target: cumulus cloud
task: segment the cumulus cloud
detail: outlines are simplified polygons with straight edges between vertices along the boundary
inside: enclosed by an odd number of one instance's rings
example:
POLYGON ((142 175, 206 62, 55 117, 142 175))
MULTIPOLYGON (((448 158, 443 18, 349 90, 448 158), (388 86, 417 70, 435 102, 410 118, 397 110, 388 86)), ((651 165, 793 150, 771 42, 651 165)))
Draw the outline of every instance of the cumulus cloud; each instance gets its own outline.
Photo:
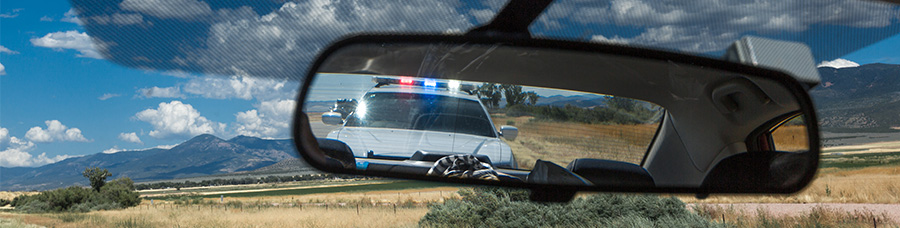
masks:
POLYGON ((245 76, 217 77, 211 76, 191 78, 183 87, 185 92, 191 94, 199 95, 206 98, 223 99, 237 98, 239 99, 250 100, 255 98, 261 100, 265 100, 279 98, 292 97, 298 87, 297 82, 289 82, 285 80, 280 80, 265 78, 260 78, 245 76))
POLYGON ((631 44, 646 45, 698 52, 722 50, 742 34, 754 32, 759 33, 802 32, 817 24, 837 25, 867 28, 887 26, 900 11, 883 3, 872 1, 846 1, 838 0, 806 1, 802 0, 730 2, 728 7, 722 7, 722 3, 706 1, 660 1, 638 0, 613 0, 606 4, 589 3, 581 1, 565 0, 553 3, 535 24, 549 28, 558 27, 561 20, 572 20, 589 26, 600 25, 633 26, 643 30, 639 35, 620 38, 631 44))
POLYGON ((102 44, 95 44, 86 33, 72 30, 72 31, 49 33, 40 38, 32 38, 30 41, 34 46, 41 47, 51 48, 55 50, 71 49, 79 52, 78 57, 83 57, 99 59, 103 58, 99 50, 100 49, 104 48, 102 44))
POLYGON ((97 98, 97 99, 102 100, 112 99, 111 98, 122 96, 120 94, 106 93, 97 98))
POLYGON ((179 91, 181 90, 177 87, 157 87, 156 86, 149 88, 142 88, 137 91, 139 96, 146 98, 182 98, 186 97, 179 91))
POLYGON ((6 75, 5 66, 0 63, 0 76, 5 75, 6 75))
POLYGON ((824 61, 817 65, 817 67, 829 67, 838 69, 843 68, 857 67, 860 66, 858 63, 848 60, 840 58, 830 61, 824 61))
POLYGON ((143 143, 134 131, 129 133, 120 133, 118 136, 119 139, 123 141, 132 143, 143 144, 143 143))
POLYGON ((278 100, 264 101, 257 105, 257 109, 236 113, 235 133, 241 135, 270 138, 285 138, 290 136, 290 124, 295 106, 295 101, 290 99, 278 100))
POLYGON ((76 12, 74 8, 70 8, 65 14, 64 12, 63 18, 59 21, 74 23, 81 25, 83 24, 83 21, 78 17, 78 13, 76 12))
MULTIPOLYGON (((59 155, 52 157, 48 157, 45 152, 40 154, 36 157, 29 152, 35 148, 35 144, 33 142, 20 139, 16 137, 9 137, 7 130, 6 143, 0 146, 0 166, 5 167, 37 166, 53 163, 72 157, 68 155, 59 155)), ((0 133, 4 132, 5 128, 0 128, 0 133)))
POLYGON ((0 45, 0 53, 11 54, 19 54, 19 52, 15 51, 9 49, 4 46, 0 45))
POLYGON ((123 9, 142 13, 160 18, 180 18, 184 19, 192 17, 206 15, 212 13, 210 6, 206 3, 202 1, 192 0, 124 0, 118 6, 123 9))
POLYGON ((155 109, 147 109, 137 113, 134 117, 138 120, 150 123, 155 129, 149 132, 150 136, 156 138, 185 138, 203 134, 208 134, 223 133, 226 126, 225 124, 211 121, 201 115, 199 111, 195 109, 189 104, 185 104, 180 101, 172 101, 168 103, 163 102, 155 109))
POLYGON ((58 141, 64 141, 85 142, 90 141, 82 135, 81 129, 75 128, 69 128, 57 120, 48 120, 44 122, 47 126, 46 130, 37 126, 33 127, 26 132, 25 137, 29 140, 35 142, 44 143, 58 141))
POLYGON ((8 143, 10 138, 8 129, 0 127, 0 149, 5 149, 7 144, 8 143))
POLYGON ((385 4, 378 2, 355 0, 341 2, 320 0, 305 1, 284 3, 279 9, 261 16, 248 7, 215 12, 218 17, 217 22, 211 25, 204 45, 196 50, 185 51, 185 57, 173 59, 173 64, 181 64, 201 66, 207 72, 225 75, 234 75, 243 72, 255 76, 272 76, 298 78, 304 75, 308 63, 313 59, 320 49, 333 40, 349 33, 369 31, 427 31, 436 32, 461 30, 472 26, 467 15, 457 12, 452 2, 438 1, 410 1, 403 4, 385 4))
POLYGON ((38 20, 45 22, 52 22, 53 20, 54 19, 48 16, 43 16, 38 20))

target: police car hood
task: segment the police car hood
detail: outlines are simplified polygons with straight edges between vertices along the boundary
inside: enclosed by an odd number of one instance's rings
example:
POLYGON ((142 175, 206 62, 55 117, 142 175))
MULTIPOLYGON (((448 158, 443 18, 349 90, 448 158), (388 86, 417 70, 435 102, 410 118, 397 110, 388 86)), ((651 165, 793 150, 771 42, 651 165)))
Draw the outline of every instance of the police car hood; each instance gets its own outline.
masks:
POLYGON ((346 127, 329 133, 328 138, 340 140, 347 144, 351 149, 356 157, 366 157, 370 150, 374 156, 410 157, 418 150, 432 152, 454 154, 480 154, 487 155, 493 161, 503 160, 501 152, 501 141, 497 138, 466 134, 432 131, 413 130, 382 128, 369 128, 346 127))

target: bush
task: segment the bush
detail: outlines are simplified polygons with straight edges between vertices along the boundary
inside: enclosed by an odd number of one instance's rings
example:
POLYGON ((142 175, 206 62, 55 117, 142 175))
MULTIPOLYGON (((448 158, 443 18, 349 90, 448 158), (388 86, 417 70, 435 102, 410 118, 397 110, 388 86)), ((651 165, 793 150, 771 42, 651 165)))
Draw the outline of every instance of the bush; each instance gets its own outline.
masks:
POLYGON ((687 210, 684 203, 676 198, 663 198, 653 195, 600 194, 579 198, 565 204, 555 203, 540 203, 528 201, 528 192, 524 190, 514 190, 491 187, 477 187, 472 190, 460 190, 461 199, 450 199, 441 204, 432 205, 429 212, 420 220, 419 225, 430 227, 544 227, 548 226, 561 227, 708 227, 717 225, 687 210))
POLYGON ((99 193, 90 189, 74 186, 47 191, 35 195, 25 196, 26 195, 16 197, 11 204, 18 210, 31 213, 52 212, 86 212, 96 210, 107 210, 118 209, 135 206, 139 204, 141 200, 138 193, 133 190, 133 182, 128 178, 120 178, 105 184, 99 193))

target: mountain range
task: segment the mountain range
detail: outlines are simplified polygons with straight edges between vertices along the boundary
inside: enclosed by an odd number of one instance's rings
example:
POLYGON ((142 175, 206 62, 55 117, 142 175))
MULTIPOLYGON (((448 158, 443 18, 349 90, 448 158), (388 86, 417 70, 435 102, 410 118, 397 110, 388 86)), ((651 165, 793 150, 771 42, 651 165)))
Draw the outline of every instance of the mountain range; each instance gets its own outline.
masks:
POLYGON ((890 131, 900 129, 900 65, 884 64, 868 64, 857 67, 843 68, 820 67, 818 70, 822 79, 822 83, 809 92, 816 106, 821 128, 827 131, 890 131))
MULTIPOLYGON (((45 190, 74 185, 88 186, 87 179, 81 175, 85 167, 98 167, 108 169, 113 175, 109 180, 121 177, 128 177, 137 182, 146 181, 163 180, 256 170, 272 166, 266 169, 284 169, 275 163, 286 161, 297 160, 298 156, 290 139, 270 140, 253 137, 241 136, 226 140, 204 133, 169 149, 151 149, 132 151, 124 151, 110 154, 100 153, 67 159, 54 163, 38 167, 16 167, 10 168, 0 167, 0 190, 14 191, 23 190, 45 190)), ((305 166, 303 162, 291 162, 292 165, 305 166)))

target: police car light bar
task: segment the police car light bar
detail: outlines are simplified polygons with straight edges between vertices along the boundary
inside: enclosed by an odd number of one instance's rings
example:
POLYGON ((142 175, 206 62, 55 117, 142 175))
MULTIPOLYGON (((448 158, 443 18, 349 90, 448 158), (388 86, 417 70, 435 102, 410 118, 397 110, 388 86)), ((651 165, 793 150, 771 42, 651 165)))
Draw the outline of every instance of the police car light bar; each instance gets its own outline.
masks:
POLYGON ((476 89, 474 85, 468 84, 462 84, 458 81, 452 80, 447 81, 449 82, 440 82, 434 79, 426 79, 418 80, 408 77, 392 78, 378 77, 374 77, 372 81, 376 83, 375 87, 379 87, 392 84, 401 85, 416 86, 420 86, 432 88, 444 88, 452 91, 454 90, 463 91, 471 94, 476 89))

